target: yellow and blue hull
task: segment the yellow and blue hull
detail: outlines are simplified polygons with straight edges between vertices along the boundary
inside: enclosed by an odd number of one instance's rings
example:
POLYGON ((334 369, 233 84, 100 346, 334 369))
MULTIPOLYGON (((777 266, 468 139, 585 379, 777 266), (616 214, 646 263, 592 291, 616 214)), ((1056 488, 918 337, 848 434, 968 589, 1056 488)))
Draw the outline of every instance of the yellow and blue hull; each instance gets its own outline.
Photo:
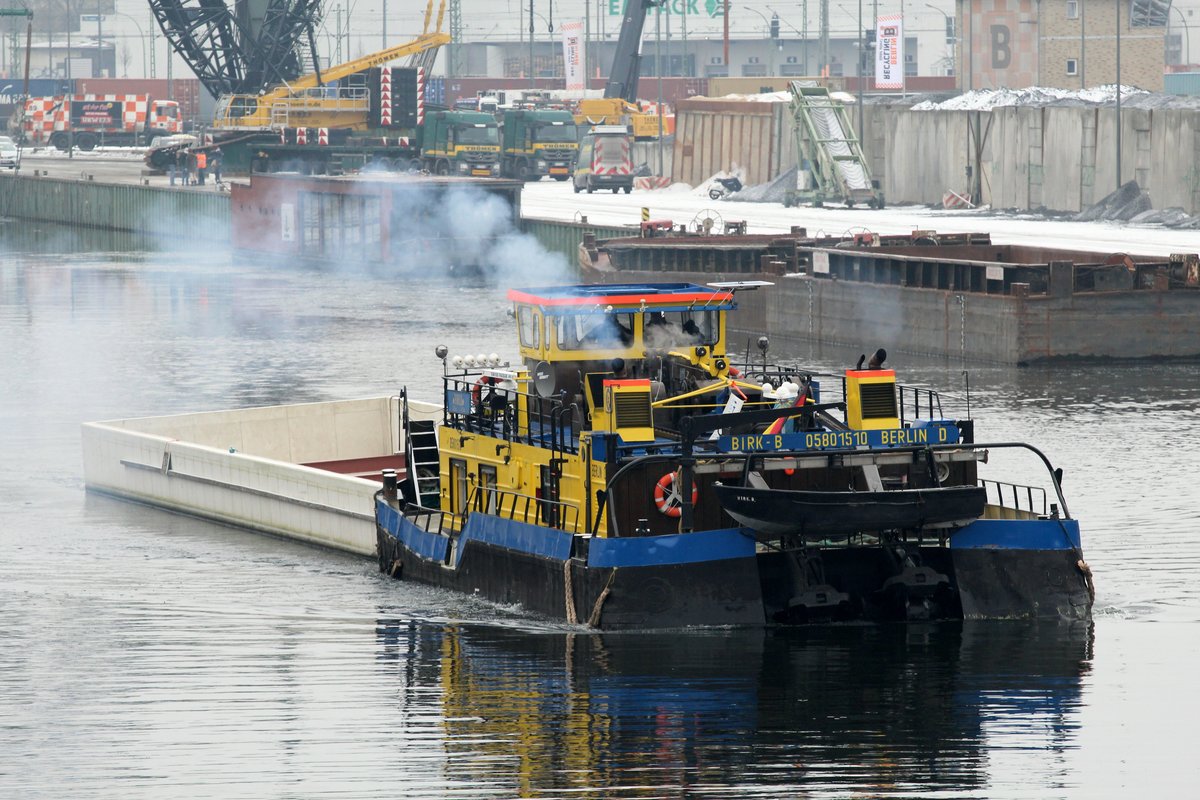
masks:
POLYGON ((827 614, 793 614, 796 591, 793 564, 786 552, 760 547, 752 531, 734 528, 670 535, 611 538, 576 536, 554 528, 473 512, 454 536, 424 531, 384 499, 378 499, 376 513, 380 570, 397 578, 469 593, 503 604, 517 604, 529 612, 550 618, 607 629, 745 625, 855 619, 904 619, 916 596, 933 618, 1000 619, 1086 619, 1090 616, 1091 590, 1080 559, 1078 526, 1075 520, 980 520, 957 531, 947 545, 914 546, 928 574, 944 575, 947 581, 927 590, 916 582, 888 582, 897 570, 893 550, 875 545, 821 548, 825 581, 848 599, 827 614))

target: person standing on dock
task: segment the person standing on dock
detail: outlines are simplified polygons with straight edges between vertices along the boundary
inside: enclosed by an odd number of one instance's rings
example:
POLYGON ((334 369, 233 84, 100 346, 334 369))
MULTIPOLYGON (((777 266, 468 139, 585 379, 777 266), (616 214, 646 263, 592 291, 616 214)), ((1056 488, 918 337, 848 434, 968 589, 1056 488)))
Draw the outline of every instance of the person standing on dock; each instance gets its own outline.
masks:
POLYGON ((182 185, 187 185, 189 172, 188 165, 189 153, 185 150, 180 150, 175 153, 175 161, 174 166, 175 172, 182 185))
POLYGON ((210 156, 210 169, 215 183, 219 185, 222 182, 221 177, 222 158, 223 154, 221 148, 219 146, 215 147, 210 156))
POLYGON ((197 181, 198 185, 203 186, 205 181, 208 155, 202 150, 195 153, 197 181))

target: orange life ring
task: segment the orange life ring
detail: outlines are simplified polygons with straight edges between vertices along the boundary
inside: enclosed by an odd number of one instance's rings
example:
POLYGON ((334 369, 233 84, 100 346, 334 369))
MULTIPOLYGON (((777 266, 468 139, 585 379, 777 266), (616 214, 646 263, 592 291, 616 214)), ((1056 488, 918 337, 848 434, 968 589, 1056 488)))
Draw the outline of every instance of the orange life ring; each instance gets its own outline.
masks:
POLYGON ((482 402, 482 390, 483 386, 494 386, 497 382, 496 378, 489 376, 481 376, 476 382, 472 390, 472 397, 475 407, 481 406, 482 402))
MULTIPOLYGON (((668 517, 679 518, 682 513, 682 498, 675 485, 676 477, 676 472, 668 472, 659 479, 654 488, 654 500, 658 511, 668 517)), ((698 488, 693 480, 692 487, 692 505, 696 504, 698 500, 698 488)))

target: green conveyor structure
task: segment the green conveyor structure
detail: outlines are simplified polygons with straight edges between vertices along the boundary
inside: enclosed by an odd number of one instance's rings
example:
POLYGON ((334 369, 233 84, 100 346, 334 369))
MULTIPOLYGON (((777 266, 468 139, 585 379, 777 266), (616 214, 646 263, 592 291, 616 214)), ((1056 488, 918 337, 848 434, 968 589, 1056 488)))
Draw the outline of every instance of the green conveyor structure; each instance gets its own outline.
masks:
POLYGON ((849 207, 864 203, 873 208, 883 208, 884 198, 871 177, 869 167, 844 105, 832 98, 826 87, 805 84, 794 80, 790 85, 792 96, 791 106, 799 169, 796 189, 789 192, 785 201, 786 206, 810 203, 817 206, 840 201, 849 207))

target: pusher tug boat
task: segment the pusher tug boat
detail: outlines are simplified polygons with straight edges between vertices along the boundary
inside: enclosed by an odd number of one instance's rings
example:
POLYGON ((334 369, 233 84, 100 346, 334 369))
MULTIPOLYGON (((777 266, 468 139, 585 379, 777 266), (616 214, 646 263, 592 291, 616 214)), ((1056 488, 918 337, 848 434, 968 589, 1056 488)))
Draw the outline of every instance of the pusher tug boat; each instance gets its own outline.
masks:
POLYGON ((1070 517, 1057 474, 1043 453, 1026 443, 975 443, 973 419, 944 419, 941 396, 934 390, 898 385, 883 351, 841 375, 823 375, 767 362, 768 341, 760 337, 761 363, 732 364, 726 334, 726 315, 736 309, 736 292, 770 286, 761 282, 560 286, 510 291, 521 362, 510 366, 495 356, 453 356, 439 346, 444 368, 444 408, 440 422, 410 418, 403 392, 407 477, 386 473, 375 511, 380 570, 394 577, 468 592, 550 617, 605 629, 808 623, 839 620, 1017 619, 1089 619, 1093 595, 1090 571, 1082 557, 1078 522, 1070 517), (1044 467, 1043 486, 1023 486, 979 477, 991 453, 1022 448, 1044 467))

